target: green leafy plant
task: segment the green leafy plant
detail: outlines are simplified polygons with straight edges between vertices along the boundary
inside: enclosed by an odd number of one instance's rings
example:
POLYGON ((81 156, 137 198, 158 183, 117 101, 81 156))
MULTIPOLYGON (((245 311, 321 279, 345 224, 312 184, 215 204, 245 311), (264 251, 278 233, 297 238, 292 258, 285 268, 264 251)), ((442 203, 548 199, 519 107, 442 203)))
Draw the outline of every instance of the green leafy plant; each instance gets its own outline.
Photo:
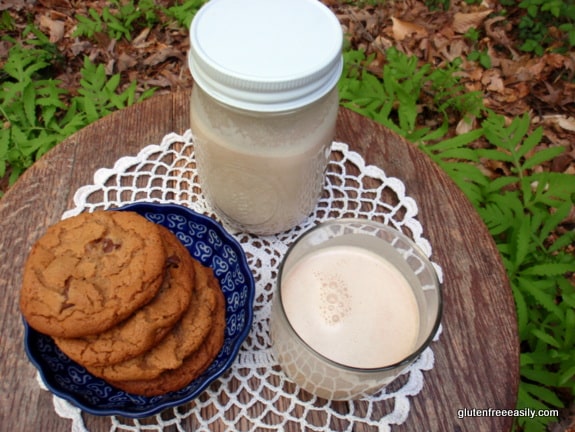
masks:
POLYGON ((74 33, 74 37, 84 37, 91 38, 95 36, 96 34, 104 32, 105 28, 103 20, 99 13, 94 9, 88 9, 88 16, 86 16, 79 14, 75 16, 78 24, 74 33))
MULTIPOLYGON (((381 79, 367 73, 361 66, 369 60, 361 52, 351 51, 346 54, 346 68, 340 84, 343 104, 389 127, 416 144, 444 169, 466 194, 474 205, 495 240, 510 279, 516 306, 521 345, 520 384, 517 407, 536 409, 558 408, 563 406, 562 394, 575 395, 575 288, 568 278, 575 271, 575 256, 567 250, 575 241, 575 231, 562 233, 558 228, 568 215, 575 201, 575 183, 571 175, 548 172, 534 172, 533 168, 558 156, 565 149, 558 147, 538 148, 543 136, 542 128, 531 131, 529 115, 516 118, 507 126, 504 118, 484 108, 478 95, 466 93, 458 86, 456 76, 457 62, 447 69, 435 70, 391 49, 387 55, 381 79), (480 121, 480 126, 460 135, 446 137, 447 112, 461 120, 471 116, 480 121), (480 170, 480 162, 486 160, 503 163, 511 169, 510 174, 493 179, 480 170), (420 117, 424 113, 444 119, 434 130, 424 125, 420 117), (434 88, 447 88, 430 99, 427 94, 434 88), (479 147, 472 145, 479 140, 487 144, 479 147)), ((558 419, 554 417, 518 418, 516 426, 527 432, 545 431, 546 425, 558 419)))
POLYGON ((448 126, 447 122, 450 113, 455 112, 465 117, 471 117, 479 115, 482 108, 481 95, 477 92, 468 92, 459 84, 454 72, 460 67, 460 61, 456 61, 441 69, 432 69, 429 64, 419 65, 416 57, 407 56, 392 47, 386 53, 387 60, 382 72, 383 80, 366 70, 362 65, 370 62, 372 58, 366 58, 363 52, 352 50, 345 53, 345 67, 339 86, 342 105, 373 119, 413 142, 426 141, 440 138, 447 132, 448 126), (436 112, 441 122, 437 128, 418 126, 418 120, 424 112, 436 112))
MULTIPOLYGON (((20 36, 21 43, 7 34, 15 29, 11 15, 4 11, 0 16, 0 28, 7 31, 3 39, 12 45, 6 62, 0 76, 0 178, 10 173, 9 181, 10 185, 39 157, 59 142, 86 125, 114 111, 149 97, 155 92, 153 88, 137 94, 136 82, 132 82, 127 88, 120 88, 121 78, 119 74, 107 76, 103 65, 93 64, 88 58, 84 59, 79 88, 74 96, 52 77, 54 71, 60 69, 63 63, 63 57, 58 50, 41 31, 31 25, 26 28, 20 36)), ((207 0, 191 0, 176 2, 167 8, 151 0, 134 1, 113 0, 100 12, 90 7, 85 15, 76 15, 78 23, 74 36, 92 38, 101 33, 106 33, 110 38, 131 40, 134 33, 155 25, 162 19, 172 25, 188 27, 194 15, 207 0)))
POLYGON ((450 6, 450 1, 448 0, 426 0, 425 3, 427 7, 431 10, 448 10, 450 6))
POLYGON ((14 28, 13 18, 11 16, 8 11, 4 10, 0 15, 0 30, 9 31, 13 30, 14 28))
POLYGON ((523 0, 517 5, 515 0, 500 0, 503 6, 518 7, 521 14, 517 28, 518 37, 522 41, 521 50, 541 55, 548 49, 552 49, 560 51, 567 51, 575 46, 575 4, 569 0, 523 0))
MULTIPOLYGON (((0 114, 3 120, 3 126, 0 130, 0 176, 4 176, 8 165, 12 168, 10 180, 12 182, 37 158, 53 146, 54 141, 78 129, 81 123, 75 118, 58 119, 56 112, 64 107, 61 97, 66 91, 58 87, 58 82, 51 79, 42 77, 42 72, 57 60, 55 48, 46 40, 41 38, 33 40, 32 46, 25 47, 15 43, 4 66, 4 75, 0 88, 0 114)), ((27 29, 26 34, 33 33, 32 29, 27 29)))
POLYGON ((118 40, 123 38, 130 40, 134 31, 153 26, 158 22, 158 8, 153 0, 144 0, 137 2, 131 0, 127 2, 123 2, 119 0, 110 0, 111 5, 103 8, 101 14, 91 7, 88 11, 88 16, 78 14, 76 17, 78 25, 74 35, 79 37, 84 36, 90 38, 94 37, 98 33, 106 33, 114 39, 118 40))
POLYGON ((23 45, 14 40, 7 38, 13 44, 3 70, 4 74, 0 83, 0 177, 6 175, 9 166, 11 170, 9 182, 13 183, 28 166, 59 142, 86 125, 117 109, 125 107, 152 95, 153 88, 136 97, 136 83, 132 83, 127 89, 119 91, 120 75, 107 77, 103 65, 94 65, 85 57, 80 90, 77 96, 71 97, 69 91, 61 87, 61 82, 50 77, 50 70, 61 60, 56 47, 48 41, 44 35, 31 28, 25 31, 27 46, 23 45))
POLYGON ((468 56, 469 60, 478 62, 482 67, 486 69, 490 69, 492 64, 491 62, 491 58, 486 50, 473 50, 468 56))
MULTIPOLYGON (((556 173, 531 173, 532 168, 559 155, 564 149, 560 147, 550 147, 543 150, 534 151, 542 137, 542 128, 528 134, 530 118, 526 115, 515 119, 508 127, 504 126, 504 119, 496 116, 489 117, 484 123, 485 136, 494 147, 479 151, 482 156, 507 163, 513 167, 511 175, 500 181, 497 188, 487 184, 482 189, 485 194, 481 203, 476 203, 480 213, 498 242, 499 248, 509 275, 517 307, 520 336, 522 342, 521 367, 522 382, 519 393, 519 406, 540 409, 564 406, 554 390, 565 387, 575 391, 575 315, 574 311, 575 289, 565 277, 575 270, 575 258, 563 250, 575 240, 575 233, 570 231, 556 238, 552 237, 560 223, 567 217, 575 198, 575 183, 570 176, 556 173)), ((529 422, 520 420, 526 431, 542 431, 548 422, 556 419, 538 417, 529 422)))
POLYGON ((132 34, 146 28, 151 27, 160 22, 160 18, 163 14, 169 22, 174 23, 183 28, 188 28, 194 15, 207 0, 190 0, 178 2, 168 7, 164 7, 151 0, 144 0, 137 2, 133 0, 126 1, 110 0, 111 5, 103 8, 101 13, 92 8, 88 9, 88 16, 78 14, 76 18, 78 23, 74 36, 92 38, 99 33, 104 33, 117 40, 124 39, 131 40, 132 34))
MULTIPOLYGON (((85 114, 87 122, 90 123, 118 109, 131 105, 136 102, 136 87, 137 83, 134 81, 122 92, 118 92, 121 76, 117 74, 107 77, 103 64, 95 65, 86 56, 84 62, 84 66, 81 72, 82 78, 80 82, 81 86, 78 91, 79 96, 72 99, 72 103, 75 108, 85 114)), ((145 99, 153 94, 154 89, 150 89, 142 94, 140 99, 145 99)))
POLYGON ((477 43, 480 41, 481 32, 475 28, 470 28, 464 35, 466 39, 472 42, 474 48, 467 57, 468 60, 475 61, 479 63, 483 68, 487 69, 491 68, 491 58, 487 50, 477 47, 477 43))
MULTIPOLYGON (((575 270, 575 258, 564 249, 575 240, 575 233, 571 231, 553 240, 553 235, 561 222, 567 217, 575 198, 575 183, 569 175, 553 173, 531 173, 532 168, 553 158, 563 151, 561 146, 534 151, 543 136, 540 128, 529 134, 530 119, 527 115, 514 119, 508 127, 503 116, 491 115, 484 120, 481 131, 493 148, 471 150, 477 157, 504 162, 512 167, 510 175, 493 180, 476 171, 465 179, 460 172, 453 176, 464 190, 474 190, 468 194, 496 241, 509 276, 516 304, 521 344, 521 381, 517 408, 547 409, 564 407, 556 392, 562 387, 570 388, 571 393, 575 390, 575 315, 574 311, 575 289, 565 276, 575 270)), ((537 417, 533 419, 518 419, 525 431, 544 431, 547 423, 558 420, 553 417, 537 417)), ((450 163, 441 152, 447 147, 442 143, 434 146, 422 147, 451 172, 450 163)), ((452 153, 464 142, 453 139, 450 146, 452 153)))
POLYGON ((185 28, 189 28, 193 17, 199 9, 207 0, 189 0, 181 2, 183 4, 176 4, 167 8, 162 9, 163 13, 168 17, 176 21, 181 27, 185 28))
MULTIPOLYGON (((499 4, 509 8, 502 11, 503 15, 515 20, 515 15, 519 15, 516 27, 516 35, 520 42, 519 47, 522 51, 533 53, 539 56, 543 55, 548 50, 560 52, 566 52, 575 46, 575 3, 571 0, 499 0, 499 4)), ((424 0, 427 7, 432 10, 437 9, 449 10, 450 4, 449 0, 424 0)), ((472 56, 485 67, 488 61, 485 53, 481 50, 475 50, 472 56)), ((464 0, 470 4, 478 4, 480 0, 464 0)), ((467 33, 467 38, 475 36, 471 33, 467 33)))

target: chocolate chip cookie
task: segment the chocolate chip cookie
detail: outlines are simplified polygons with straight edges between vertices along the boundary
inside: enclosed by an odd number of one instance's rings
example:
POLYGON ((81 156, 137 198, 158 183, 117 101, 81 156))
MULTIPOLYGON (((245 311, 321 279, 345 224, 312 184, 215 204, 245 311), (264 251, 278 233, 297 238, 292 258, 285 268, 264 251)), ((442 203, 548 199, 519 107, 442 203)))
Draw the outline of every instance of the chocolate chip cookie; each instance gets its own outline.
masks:
POLYGON ((163 394, 181 389, 198 377, 206 370, 217 356, 223 345, 225 336, 226 321, 225 314, 225 300, 222 293, 218 288, 217 295, 217 304, 214 313, 213 323, 210 332, 199 348, 194 352, 183 360, 182 364, 178 368, 165 371, 155 378, 150 380, 128 381, 111 381, 110 383, 116 387, 129 393, 150 397, 163 394))
POLYGON ((201 346, 213 326, 214 317, 221 312, 217 311, 219 295, 222 295, 218 282, 211 269, 202 265, 198 261, 194 261, 195 273, 195 286, 189 308, 182 318, 166 336, 154 347, 141 355, 123 362, 100 367, 86 367, 93 374, 108 381, 150 380, 156 378, 165 371, 179 368, 187 357, 201 346))
POLYGON ((72 338, 82 337, 103 332, 120 323, 154 298, 162 285, 167 256, 158 226, 134 212, 99 211, 92 213, 85 213, 63 220, 52 226, 33 246, 25 265, 20 300, 20 308, 29 325, 38 331, 52 336, 72 338))
POLYGON ((190 254, 173 233, 162 226, 158 226, 161 232, 165 250, 167 255, 162 285, 155 298, 121 323, 102 333, 81 338, 54 338, 57 345, 68 357, 85 366, 102 366, 122 362, 137 356, 150 349, 164 337, 180 319, 187 310, 191 299, 194 286, 194 267, 190 254))

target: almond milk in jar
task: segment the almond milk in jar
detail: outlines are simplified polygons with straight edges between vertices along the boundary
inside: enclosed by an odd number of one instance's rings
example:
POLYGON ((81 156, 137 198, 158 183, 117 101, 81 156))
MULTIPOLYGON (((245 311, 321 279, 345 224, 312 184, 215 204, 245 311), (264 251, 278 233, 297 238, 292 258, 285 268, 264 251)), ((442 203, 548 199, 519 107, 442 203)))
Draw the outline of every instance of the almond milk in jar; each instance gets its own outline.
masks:
POLYGON ((265 235, 288 230, 304 220, 313 210, 321 193, 338 111, 338 95, 336 85, 342 70, 342 31, 336 16, 318 0, 211 0, 199 10, 191 24, 189 66, 194 82, 191 100, 191 130, 193 134, 200 185, 208 201, 224 222, 239 230, 265 235))

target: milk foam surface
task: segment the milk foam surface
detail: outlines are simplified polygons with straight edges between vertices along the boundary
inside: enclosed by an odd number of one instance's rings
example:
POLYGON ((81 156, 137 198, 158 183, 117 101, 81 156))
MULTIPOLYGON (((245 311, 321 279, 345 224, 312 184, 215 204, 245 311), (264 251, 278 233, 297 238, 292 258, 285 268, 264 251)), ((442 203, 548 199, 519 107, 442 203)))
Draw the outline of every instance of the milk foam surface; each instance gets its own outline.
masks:
POLYGON ((380 256, 366 249, 354 246, 331 246, 314 252, 305 257, 292 268, 282 281, 282 299, 287 317, 294 329, 307 344, 324 356, 338 363, 353 367, 368 368, 384 367, 402 360, 412 352, 416 345, 419 328, 419 318, 417 301, 409 284, 397 268, 380 256))

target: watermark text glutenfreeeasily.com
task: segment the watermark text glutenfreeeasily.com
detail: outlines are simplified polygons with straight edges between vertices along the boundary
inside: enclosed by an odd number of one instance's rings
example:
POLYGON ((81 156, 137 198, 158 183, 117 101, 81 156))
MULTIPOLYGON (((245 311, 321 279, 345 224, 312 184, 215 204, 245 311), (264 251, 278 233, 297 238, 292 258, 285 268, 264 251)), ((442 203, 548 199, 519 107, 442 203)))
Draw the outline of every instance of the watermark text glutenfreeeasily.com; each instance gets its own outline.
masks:
POLYGON ((550 409, 542 410, 529 408, 519 409, 476 409, 464 408, 457 410, 457 416, 459 419, 463 419, 467 417, 526 417, 532 419, 536 417, 556 417, 559 415, 559 411, 555 409, 550 409))

